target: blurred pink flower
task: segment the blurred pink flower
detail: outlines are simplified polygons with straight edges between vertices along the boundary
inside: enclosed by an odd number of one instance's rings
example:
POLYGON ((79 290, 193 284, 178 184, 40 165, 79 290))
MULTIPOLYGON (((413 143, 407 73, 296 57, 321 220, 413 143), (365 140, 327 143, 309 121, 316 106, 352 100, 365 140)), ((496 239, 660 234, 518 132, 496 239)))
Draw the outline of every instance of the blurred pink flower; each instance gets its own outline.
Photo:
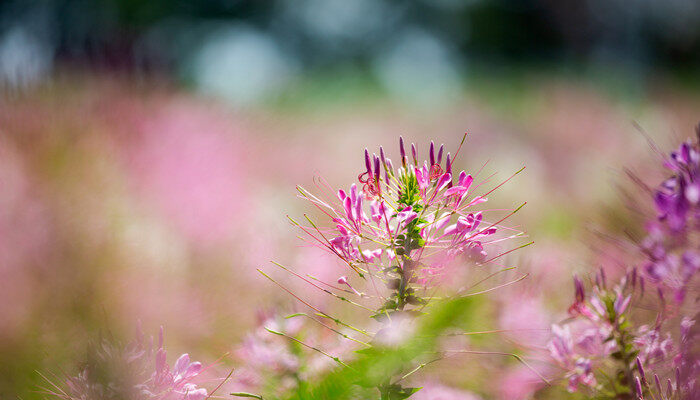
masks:
POLYGON ((0 139, 0 339, 7 336, 13 336, 21 326, 22 322, 31 316, 30 310, 36 297, 37 284, 34 280, 36 268, 45 268, 50 242, 50 229, 49 220, 45 207, 39 199, 22 159, 4 140, 0 139))
POLYGON ((95 347, 86 364, 79 374, 68 378, 66 390, 58 389, 58 385, 51 383, 58 391, 45 393, 56 397, 86 400, 93 400, 111 398, 121 398, 131 400, 204 400, 208 394, 205 388, 200 388, 192 381, 204 371, 200 362, 191 362, 188 354, 182 354, 171 368, 167 363, 164 345, 163 328, 161 327, 157 348, 154 349, 153 340, 147 341, 144 335, 139 331, 135 339, 125 346, 103 340, 95 347))
POLYGON ((501 329, 507 330, 505 335, 515 341, 519 344, 527 346, 535 346, 540 347, 545 345, 549 336, 549 328, 552 322, 551 314, 545 310, 540 299, 526 293, 515 293, 511 290, 501 292, 509 294, 501 303, 499 321, 501 329))
POLYGON ((147 389, 144 389, 152 396, 158 398, 158 393, 168 393, 162 398, 169 400, 181 399, 192 400, 201 400, 207 397, 207 389, 199 388, 189 381, 201 373, 202 367, 201 363, 197 362, 190 362, 190 358, 188 354, 182 354, 177 360, 171 370, 166 361, 166 351, 161 347, 156 354, 156 370, 152 378, 154 393, 147 389))
POLYGON ((282 333, 334 355, 348 355, 356 348, 350 342, 310 321, 301 315, 289 318, 274 314, 267 315, 263 314, 260 326, 246 336, 242 343, 235 349, 235 355, 242 364, 238 369, 231 382, 227 384, 226 389, 234 391, 263 392, 277 398, 285 392, 294 389, 298 383, 313 378, 337 365, 331 358, 314 351, 301 351, 295 342, 288 338, 271 333, 270 331, 282 333))
POLYGON ((200 105, 183 101, 173 102, 157 107, 155 112, 136 125, 140 135, 127 144, 127 157, 132 180, 140 192, 156 205, 165 218, 170 221, 191 240, 198 244, 216 243, 229 238, 235 232, 236 226, 244 214, 247 197, 245 177, 250 171, 247 165, 243 132, 235 125, 235 121, 200 105))
POLYGON ((498 385, 498 398, 504 400, 522 400, 530 398, 539 389, 544 387, 545 383, 529 369, 521 365, 519 365, 507 371, 501 378, 498 385))

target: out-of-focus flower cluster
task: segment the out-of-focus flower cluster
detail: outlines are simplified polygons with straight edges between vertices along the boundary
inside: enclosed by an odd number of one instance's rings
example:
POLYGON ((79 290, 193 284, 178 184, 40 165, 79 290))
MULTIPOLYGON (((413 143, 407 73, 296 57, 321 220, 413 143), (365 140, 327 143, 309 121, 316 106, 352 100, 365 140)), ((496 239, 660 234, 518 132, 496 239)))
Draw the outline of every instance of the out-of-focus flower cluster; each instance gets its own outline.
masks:
MULTIPOLYGON (((658 213, 657 220, 649 222, 647 228, 649 233, 642 243, 642 247, 649 260, 643 267, 644 276, 665 291, 670 291, 677 302, 683 302, 689 284, 700 269, 700 144, 689 140, 682 144, 677 151, 672 152, 664 165, 674 174, 664 181, 655 192, 655 206, 658 213)), ((700 140, 700 127, 697 134, 700 140)))
POLYGON ((247 334, 235 352, 235 356, 241 363, 242 367, 237 370, 230 384, 233 391, 263 393, 278 397, 283 397, 314 377, 320 375, 335 365, 330 357, 314 351, 308 353, 301 343, 310 342, 335 356, 349 356, 355 347, 348 341, 343 341, 341 337, 330 331, 317 329, 310 323, 311 319, 306 314, 294 314, 285 318, 276 313, 260 313, 260 324, 258 328, 247 334), (299 341, 291 340, 279 334, 296 338, 299 341))
POLYGON ((202 400, 208 397, 206 389, 198 387, 194 380, 204 371, 201 362, 191 362, 189 354, 182 354, 171 367, 168 363, 163 341, 163 329, 161 329, 156 347, 152 337, 148 342, 142 332, 138 332, 134 340, 123 347, 106 340, 100 341, 89 353, 89 357, 84 367, 77 375, 66 379, 65 388, 58 383, 48 382, 51 387, 46 389, 46 393, 65 399, 87 400, 118 399, 141 400, 202 400))
POLYGON ((565 375, 568 380, 568 391, 575 392, 581 384, 593 388, 599 387, 593 371, 602 361, 613 354, 629 365, 634 356, 631 341, 633 337, 629 331, 630 325, 626 313, 636 286, 638 278, 634 270, 626 276, 611 290, 606 289, 605 273, 601 270, 596 276, 596 283, 590 295, 586 296, 583 282, 578 277, 574 277, 575 301, 569 309, 569 314, 575 320, 565 326, 553 325, 552 330, 553 337, 548 346, 552 358, 566 371, 565 375))
POLYGON ((697 331, 694 327, 697 316, 697 273, 700 268, 700 127, 697 128, 697 140, 684 142, 677 151, 672 152, 664 165, 674 173, 654 191, 654 202, 658 217, 647 224, 648 235, 642 242, 641 253, 647 260, 639 267, 630 268, 611 289, 607 289, 605 269, 596 274, 592 292, 587 296, 583 281, 574 276, 575 300, 569 309, 570 320, 564 325, 553 325, 552 338, 548 346, 552 358, 564 371, 564 377, 568 379, 568 390, 574 392, 583 384, 591 392, 602 398, 619 398, 623 396, 644 399, 648 394, 651 398, 672 399, 697 399, 699 389, 697 379, 700 372, 700 355, 696 347, 697 331))
POLYGON ((662 307, 654 323, 641 326, 635 343, 638 347, 636 393, 640 399, 648 394, 652 397, 694 399, 700 398, 700 351, 697 347, 697 340, 700 335, 696 326, 698 315, 698 280, 700 268, 700 125, 697 125, 695 139, 686 141, 666 159, 665 166, 673 174, 655 190, 654 202, 658 217, 647 225, 648 235, 642 243, 642 249, 648 260, 642 265, 642 275, 651 283, 656 286, 662 307), (653 371, 653 385, 648 381, 644 369, 653 371))

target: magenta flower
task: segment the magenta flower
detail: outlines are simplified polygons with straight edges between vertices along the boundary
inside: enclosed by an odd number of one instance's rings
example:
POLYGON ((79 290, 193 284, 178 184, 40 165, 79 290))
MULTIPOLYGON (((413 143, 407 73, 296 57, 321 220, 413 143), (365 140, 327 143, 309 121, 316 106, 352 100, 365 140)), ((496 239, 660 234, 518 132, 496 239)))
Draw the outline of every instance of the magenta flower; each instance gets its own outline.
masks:
POLYGON ((399 223, 400 225, 405 226, 407 225, 418 217, 418 214, 412 210, 412 207, 407 207, 397 213, 396 219, 399 223))
POLYGON ((459 176, 458 181, 456 185, 451 187, 444 193, 444 197, 452 200, 452 202, 455 206, 455 207, 459 205, 464 197, 466 196, 473 182, 473 178, 471 175, 467 175, 463 170, 459 176))
POLYGON ((700 152, 698 144, 687 141, 681 145, 679 149, 671 154, 666 163, 667 168, 673 172, 674 176, 664 181, 655 194, 655 202, 660 219, 667 221, 670 228, 675 231, 682 230, 689 222, 688 217, 695 220, 698 216, 698 208, 700 197, 700 152))
POLYGON ((696 131, 698 137, 695 142, 688 141, 682 144, 678 150, 671 153, 666 162, 666 167, 674 174, 658 187, 654 196, 654 203, 657 213, 657 220, 649 223, 647 227, 648 235, 642 242, 641 246, 648 259, 642 269, 644 276, 661 289, 672 291, 676 303, 683 303, 689 285, 700 269, 700 218, 700 125, 696 131))

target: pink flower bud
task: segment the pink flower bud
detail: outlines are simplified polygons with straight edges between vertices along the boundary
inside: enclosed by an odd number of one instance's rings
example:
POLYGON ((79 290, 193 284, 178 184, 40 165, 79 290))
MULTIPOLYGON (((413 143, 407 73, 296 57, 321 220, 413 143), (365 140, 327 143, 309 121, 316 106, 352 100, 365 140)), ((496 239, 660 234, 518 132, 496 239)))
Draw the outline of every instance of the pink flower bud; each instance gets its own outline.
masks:
POLYGON ((368 174, 371 174, 372 170, 371 165, 369 154, 367 149, 365 147, 365 154, 364 152, 365 158, 366 170, 368 174))
POLYGON ((645 372, 642 365, 641 361, 639 357, 637 357, 636 360, 636 365, 639 373, 644 384, 646 384, 646 381, 645 372))

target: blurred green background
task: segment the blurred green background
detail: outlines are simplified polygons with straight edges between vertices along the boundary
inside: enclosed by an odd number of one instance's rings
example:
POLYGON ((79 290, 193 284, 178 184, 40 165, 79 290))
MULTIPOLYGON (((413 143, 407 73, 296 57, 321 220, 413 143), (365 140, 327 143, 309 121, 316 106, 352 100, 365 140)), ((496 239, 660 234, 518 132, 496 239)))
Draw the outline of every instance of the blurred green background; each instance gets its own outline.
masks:
MULTIPOLYGON (((397 160, 397 135, 416 142, 424 155, 430 139, 455 149, 465 131, 471 132, 459 167, 473 171, 484 165, 502 179, 526 164, 527 172, 492 195, 494 204, 508 208, 527 200, 529 205, 514 219, 538 243, 508 260, 533 275, 526 283, 494 298, 468 325, 480 330, 530 325, 546 328, 567 308, 570 273, 593 263, 616 263, 615 250, 591 246, 589 239, 599 229, 634 231, 620 187, 626 182, 622 168, 629 167, 653 184, 661 179, 647 136, 666 151, 688 136, 700 117, 700 2, 689 0, 601 0, 571 1, 439 0, 435 1, 343 0, 260 1, 4 0, 0 6, 0 398, 38 399, 39 370, 60 375, 76 371, 90 340, 104 334, 128 339, 140 319, 149 334, 164 324, 169 347, 210 363, 230 351, 255 324, 255 312, 264 308, 294 309, 290 300, 254 273, 272 258, 333 281, 343 271, 335 261, 300 245, 285 218, 309 210, 295 195, 295 184, 313 188, 312 175, 321 174, 335 187, 347 187, 362 168, 362 149, 383 146, 397 160)), ((506 383, 486 384, 494 374, 504 383, 523 374, 517 364, 499 359, 476 368, 433 370, 438 379, 490 398, 526 398, 525 394, 509 392, 506 383)), ((238 364, 234 358, 224 358, 222 370, 238 364)), ((532 347, 542 346, 542 337, 533 339, 532 347)))

